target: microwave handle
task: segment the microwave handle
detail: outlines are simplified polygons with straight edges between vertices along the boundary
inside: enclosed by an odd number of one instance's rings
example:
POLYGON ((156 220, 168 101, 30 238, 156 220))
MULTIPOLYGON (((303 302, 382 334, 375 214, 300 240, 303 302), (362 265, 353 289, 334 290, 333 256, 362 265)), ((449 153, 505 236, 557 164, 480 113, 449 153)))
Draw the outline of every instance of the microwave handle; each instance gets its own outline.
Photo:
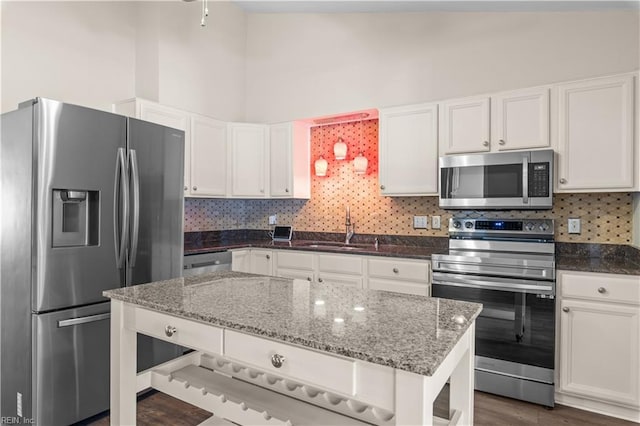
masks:
POLYGON ((528 177, 529 165, 529 161, 528 157, 524 157, 523 159, 522 168, 522 172, 523 186, 522 184, 523 192, 523 204, 527 204, 529 203, 528 196, 528 177))

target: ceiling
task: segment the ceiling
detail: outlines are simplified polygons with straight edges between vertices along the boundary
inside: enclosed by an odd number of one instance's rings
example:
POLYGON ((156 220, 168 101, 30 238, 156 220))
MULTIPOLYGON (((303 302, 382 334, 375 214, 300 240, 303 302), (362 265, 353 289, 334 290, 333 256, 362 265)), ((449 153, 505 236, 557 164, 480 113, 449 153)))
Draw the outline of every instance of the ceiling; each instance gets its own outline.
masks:
POLYGON ((640 0, 630 1, 591 1, 575 0, 571 1, 553 0, 521 1, 503 0, 488 1, 480 0, 450 0, 446 1, 430 0, 415 0, 411 1, 399 0, 346 0, 342 1, 326 0, 287 0, 283 1, 265 0, 230 0, 249 13, 383 13, 406 12, 498 12, 502 11, 507 12, 564 11, 618 9, 625 9, 640 10, 640 0))

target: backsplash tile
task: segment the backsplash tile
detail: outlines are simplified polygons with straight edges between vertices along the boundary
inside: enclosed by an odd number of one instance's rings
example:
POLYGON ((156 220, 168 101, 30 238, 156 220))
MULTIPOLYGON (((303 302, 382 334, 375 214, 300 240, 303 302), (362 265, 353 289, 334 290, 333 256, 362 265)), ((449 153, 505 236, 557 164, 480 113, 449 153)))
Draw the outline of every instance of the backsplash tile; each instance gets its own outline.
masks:
POLYGON ((312 128, 311 135, 312 144, 310 169, 312 173, 311 200, 247 200, 185 199, 185 232, 233 229, 268 229, 268 215, 277 214, 279 224, 293 225, 297 231, 344 233, 345 207, 349 204, 356 233, 419 236, 447 236, 447 225, 449 217, 528 218, 551 218, 556 220, 555 237, 560 242, 630 244, 632 237, 632 193, 555 194, 553 210, 525 211, 462 211, 440 210, 437 197, 384 197, 379 194, 378 183, 378 120, 367 120, 360 122, 333 125, 312 128), (442 229, 432 230, 412 229, 413 215, 441 215, 442 229), (369 161, 366 175, 355 175, 351 162, 361 149, 369 161), (339 136, 348 144, 347 159, 340 162, 334 159, 332 149, 339 136), (328 162, 328 172, 326 177, 318 177, 313 174, 313 163, 322 154, 328 162), (567 234, 567 219, 571 217, 579 217, 582 221, 582 234, 567 234))

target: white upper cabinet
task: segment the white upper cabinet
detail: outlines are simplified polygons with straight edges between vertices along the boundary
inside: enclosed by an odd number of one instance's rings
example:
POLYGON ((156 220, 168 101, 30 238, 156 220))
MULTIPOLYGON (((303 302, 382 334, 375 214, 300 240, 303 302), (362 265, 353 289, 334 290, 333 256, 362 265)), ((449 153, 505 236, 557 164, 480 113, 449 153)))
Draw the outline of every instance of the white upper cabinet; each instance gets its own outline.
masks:
POLYGON ((440 104, 441 119, 439 136, 441 154, 449 154, 479 152, 485 152, 491 150, 490 137, 490 97, 475 97, 446 101, 440 104))
POLYGON ((268 141, 268 125, 241 123, 228 123, 228 155, 229 175, 227 187, 229 196, 241 198, 263 198, 267 197, 269 156, 268 141))
POLYGON ((424 104, 391 108, 381 109, 379 115, 379 167, 380 171, 379 179, 381 194, 389 196, 397 195, 401 196, 438 195, 438 104, 424 104))
POLYGON ((600 78, 562 84, 558 86, 559 107, 558 136, 558 150, 559 162, 557 172, 557 192, 587 192, 597 190, 622 191, 635 189, 634 159, 636 153, 634 149, 634 75, 621 76, 600 78))
POLYGON ((192 138, 191 149, 191 186, 190 191, 192 196, 219 197, 224 197, 226 193, 227 167, 227 150, 226 123, 205 116, 193 115, 191 121, 191 134, 192 138))
POLYGON ((270 149, 270 197, 275 198, 301 198, 306 199, 310 198, 310 151, 309 126, 298 122, 271 125, 269 141, 270 149))
POLYGON ((550 147, 549 128, 549 87, 541 87, 500 93, 492 97, 492 140, 491 146, 494 151, 540 148, 550 147))
POLYGON ((184 182, 185 197, 190 194, 190 171, 191 139, 190 114, 184 111, 141 99, 133 98, 113 104, 112 110, 116 113, 136 118, 169 127, 185 131, 184 182))

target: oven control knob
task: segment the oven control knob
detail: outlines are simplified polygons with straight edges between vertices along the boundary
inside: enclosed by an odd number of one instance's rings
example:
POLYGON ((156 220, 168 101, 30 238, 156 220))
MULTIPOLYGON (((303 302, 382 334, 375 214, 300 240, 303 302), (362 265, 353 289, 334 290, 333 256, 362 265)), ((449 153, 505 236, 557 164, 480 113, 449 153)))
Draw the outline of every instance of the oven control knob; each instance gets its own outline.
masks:
POLYGON ((466 222, 465 223, 465 228, 470 229, 474 227, 473 222, 469 221, 468 221, 466 222))
POLYGON ((458 220, 454 221, 453 222, 453 227, 457 229, 458 229, 462 226, 461 225, 460 221, 456 221, 458 220))
POLYGON ((543 232, 545 232, 549 229, 549 225, 547 223, 544 223, 540 224, 539 229, 543 232))
POLYGON ((534 224, 530 222, 528 222, 527 224, 526 222, 525 229, 528 231, 532 231, 534 228, 534 224))

